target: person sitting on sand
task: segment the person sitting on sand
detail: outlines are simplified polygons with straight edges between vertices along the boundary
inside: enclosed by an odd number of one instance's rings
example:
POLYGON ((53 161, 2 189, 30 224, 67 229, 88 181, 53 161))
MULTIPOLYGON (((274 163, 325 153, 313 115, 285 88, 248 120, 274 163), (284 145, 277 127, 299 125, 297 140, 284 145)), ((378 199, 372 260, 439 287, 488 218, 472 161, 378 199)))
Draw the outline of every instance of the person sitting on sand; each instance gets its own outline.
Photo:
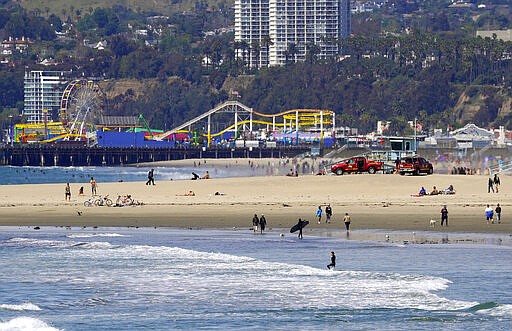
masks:
POLYGON ((293 169, 290 169, 290 172, 286 174, 286 176, 293 177, 294 177, 294 173, 293 169))
POLYGON ((195 194, 192 190, 188 190, 190 191, 184 194, 176 194, 176 196, 195 196, 195 194))
POLYGON ((218 191, 214 193, 214 195, 219 196, 220 196, 223 195, 221 196, 225 195, 225 193, 219 192, 218 191))
POLYGON ((445 194, 455 194, 455 191, 453 185, 449 185, 449 187, 443 190, 442 193, 445 194))
POLYGON ((439 192, 436 187, 437 186, 433 186, 433 189, 430 193, 430 195, 438 195, 439 193, 439 192))
POLYGON ((426 189, 423 187, 422 186, 418 194, 419 196, 423 196, 427 194, 426 189))
POLYGON ((200 178, 205 179, 209 179, 210 178, 209 173, 210 172, 206 171, 204 176, 200 178))

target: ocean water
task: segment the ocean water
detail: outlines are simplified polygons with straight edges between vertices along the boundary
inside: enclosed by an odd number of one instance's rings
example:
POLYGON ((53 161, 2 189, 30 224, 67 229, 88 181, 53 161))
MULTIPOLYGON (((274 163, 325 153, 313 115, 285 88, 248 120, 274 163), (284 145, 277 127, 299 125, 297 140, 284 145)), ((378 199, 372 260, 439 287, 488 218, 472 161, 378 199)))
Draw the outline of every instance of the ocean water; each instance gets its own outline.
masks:
POLYGON ((512 249, 510 245, 437 244, 429 245, 355 241, 340 237, 318 237, 306 231, 303 241, 278 228, 264 235, 254 234, 248 229, 218 230, 147 228, 64 228, 44 227, 40 230, 10 227, 0 229, 0 330, 312 330, 509 330, 512 325, 512 249), (331 249, 337 253, 337 267, 335 271, 326 270, 331 249))
POLYGON ((208 170, 211 177, 220 178, 246 176, 259 176, 273 174, 276 169, 268 167, 251 167, 244 162, 237 166, 212 166, 204 163, 199 166, 194 167, 193 160, 190 166, 168 167, 137 167, 133 166, 119 167, 24 167, 0 166, 0 185, 11 184, 32 184, 55 183, 88 183, 92 175, 99 182, 112 182, 123 181, 127 182, 142 181, 146 181, 148 172, 151 168, 155 168, 155 181, 162 181, 188 179, 192 178, 192 171, 201 176, 208 170))

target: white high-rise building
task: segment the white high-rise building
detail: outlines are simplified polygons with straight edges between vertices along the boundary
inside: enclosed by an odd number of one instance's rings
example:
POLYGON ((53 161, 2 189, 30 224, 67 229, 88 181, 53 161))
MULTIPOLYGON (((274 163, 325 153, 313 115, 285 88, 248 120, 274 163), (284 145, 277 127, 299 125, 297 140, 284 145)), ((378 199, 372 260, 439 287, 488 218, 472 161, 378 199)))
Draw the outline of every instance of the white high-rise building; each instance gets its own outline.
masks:
POLYGON ((245 61, 248 66, 255 67, 283 65, 288 62, 305 61, 309 55, 321 59, 338 55, 340 50, 339 40, 348 37, 350 30, 350 0, 235 0, 235 29, 236 57, 245 61))
POLYGON ((52 121, 52 114, 58 114, 60 110, 60 104, 63 92, 69 79, 70 72, 52 71, 29 71, 25 72, 24 83, 24 107, 23 114, 26 118, 28 123, 41 123, 45 121, 43 109, 47 111, 47 121, 52 121))

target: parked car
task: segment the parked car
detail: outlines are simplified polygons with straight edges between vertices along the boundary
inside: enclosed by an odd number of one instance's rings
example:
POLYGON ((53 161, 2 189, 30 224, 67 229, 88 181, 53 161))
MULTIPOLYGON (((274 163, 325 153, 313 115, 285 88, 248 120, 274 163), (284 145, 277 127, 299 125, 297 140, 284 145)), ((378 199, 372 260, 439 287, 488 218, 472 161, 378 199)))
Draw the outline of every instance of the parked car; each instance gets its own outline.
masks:
POLYGON ((433 174, 433 167, 431 163, 422 157, 404 157, 399 165, 398 171, 401 175, 405 175, 406 173, 410 173, 415 175, 419 175, 422 173, 429 174, 433 174))
POLYGON ((337 175, 342 175, 347 172, 356 172, 360 173, 365 172, 372 174, 383 169, 383 162, 379 161, 369 160, 365 157, 354 157, 341 161, 331 166, 331 171, 337 175))

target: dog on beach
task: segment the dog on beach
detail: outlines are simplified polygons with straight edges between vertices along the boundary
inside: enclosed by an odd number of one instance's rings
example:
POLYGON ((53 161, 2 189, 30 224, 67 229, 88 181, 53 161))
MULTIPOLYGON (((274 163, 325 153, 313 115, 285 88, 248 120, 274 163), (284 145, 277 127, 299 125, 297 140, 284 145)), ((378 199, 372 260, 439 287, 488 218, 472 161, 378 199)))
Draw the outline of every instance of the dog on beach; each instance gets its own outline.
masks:
POLYGON ((430 223, 430 227, 435 228, 437 221, 433 219, 431 219, 429 225, 430 223))

